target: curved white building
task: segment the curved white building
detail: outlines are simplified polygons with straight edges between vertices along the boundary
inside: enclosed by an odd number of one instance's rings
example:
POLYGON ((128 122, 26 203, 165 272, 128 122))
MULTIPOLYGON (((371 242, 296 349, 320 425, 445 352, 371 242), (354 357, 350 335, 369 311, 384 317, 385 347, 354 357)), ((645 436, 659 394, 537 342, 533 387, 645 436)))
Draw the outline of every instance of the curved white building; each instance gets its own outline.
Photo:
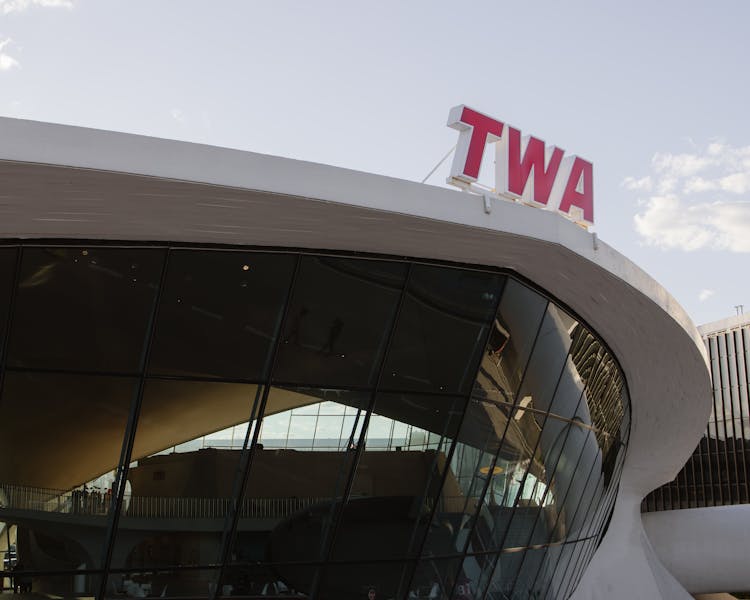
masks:
POLYGON ((57 596, 90 595, 365 597, 372 588, 379 598, 690 598, 658 560, 644 531, 639 507, 646 494, 674 478, 695 447, 710 412, 710 384, 703 344, 690 320, 669 294, 633 263, 562 215, 517 203, 425 185, 299 161, 188 143, 0 118, 0 329, 2 333, 0 412, 0 516, 3 544, 16 546, 19 580, 57 596))

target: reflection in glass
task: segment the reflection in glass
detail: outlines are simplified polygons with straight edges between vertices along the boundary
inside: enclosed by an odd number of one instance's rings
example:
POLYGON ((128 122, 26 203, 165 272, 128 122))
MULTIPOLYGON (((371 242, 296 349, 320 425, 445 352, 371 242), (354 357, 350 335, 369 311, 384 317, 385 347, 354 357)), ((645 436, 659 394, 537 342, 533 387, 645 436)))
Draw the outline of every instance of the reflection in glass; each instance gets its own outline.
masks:
POLYGON ((403 263, 307 256, 302 258, 295 284, 273 374, 274 382, 323 383, 333 387, 368 386, 374 383, 387 334, 390 330, 406 274, 406 267, 403 263))
MULTIPOLYGON (((217 589, 218 570, 212 569, 184 567, 180 568, 152 568, 133 571, 121 574, 110 573, 106 585, 106 598, 144 598, 148 597, 171 598, 211 598, 217 589)), ((157 537, 149 541, 148 549, 159 549, 159 541, 157 537)), ((223 592, 232 593, 231 588, 225 588, 223 592)))
MULTIPOLYGON (((111 504, 111 489, 106 488, 106 474, 117 466, 130 405, 136 386, 134 380, 127 378, 62 374, 6 372, 1 405, 3 417, 0 421, 0 463, 3 517, 7 522, 18 522, 16 547, 19 563, 26 568, 70 571, 101 568, 100 562, 106 540, 107 514, 111 504)), ((97 582, 94 577, 84 574, 49 577, 35 581, 34 591, 64 596, 76 593, 92 594, 97 582)))
POLYGON ((10 366, 108 372, 137 373, 144 350, 145 338, 164 259, 164 250, 91 247, 24 248, 23 252, 8 359, 10 366))
POLYGON ((407 597, 412 600, 434 599, 443 600, 450 598, 455 586, 463 586, 457 590, 464 593, 463 598, 452 596, 457 600, 468 600, 472 597, 468 579, 462 568, 462 561, 460 557, 443 559, 433 558, 420 560, 417 564, 409 588, 407 597))
MULTIPOLYGON (((223 531, 230 510, 243 441, 238 449, 211 445, 211 432, 225 431, 244 422, 245 426, 257 403, 261 391, 257 385, 199 381, 148 380, 145 386, 128 475, 128 487, 114 542, 111 566, 143 577, 129 579, 142 587, 149 584, 151 592, 167 589, 167 595, 208 595, 209 586, 216 586, 217 571, 196 568, 202 565, 216 564, 220 556, 223 531), (158 578, 145 572, 155 568, 162 569, 158 578), (194 444, 197 437, 203 444, 194 444)), ((106 583, 109 590, 127 590, 128 574, 112 573, 106 583)))
MULTIPOLYGON (((395 261, 221 249, 150 249, 93 247, 25 248, 19 277, 14 277, 16 247, 0 251, 0 279, 19 282, 14 314, 5 320, 0 296, 0 323, 10 322, 12 339, 0 402, 0 498, 6 555, 16 546, 18 560, 35 572, 32 590, 66 597, 94 594, 103 580, 107 597, 311 597, 339 600, 361 597, 417 599, 567 597, 572 593, 608 522, 627 441, 630 414, 624 380, 615 360, 593 333, 527 284, 494 272, 395 261), (129 467, 120 516, 112 510, 113 471, 129 467), (149 366, 141 373, 149 321, 154 325, 149 366), (129 418, 135 427, 133 441, 122 439, 129 418), (118 465, 124 447, 130 451, 130 465, 118 465), (117 527, 108 539, 107 524, 118 516, 117 527), (111 550, 107 567, 98 561, 111 550), (138 272, 129 280, 122 269, 138 272)), ((717 423, 704 439, 692 474, 678 480, 679 492, 713 476, 712 492, 728 500, 742 497, 741 488, 724 477, 739 473, 739 460, 726 463, 727 454, 741 452, 748 417, 737 402, 716 411, 717 423)), ((741 389, 731 367, 718 372, 728 379, 722 390, 741 389)))
POLYGON ((2 344, 0 347, 4 347, 6 341, 6 328, 8 320, 8 313, 10 306, 16 267, 17 257, 19 249, 11 247, 0 248, 0 340, 2 344))
MULTIPOLYGON (((350 598, 368 600, 385 600, 397 597, 398 585, 406 572, 412 572, 413 564, 400 561, 387 560, 389 561, 372 563, 354 561, 343 564, 333 562, 321 568, 321 583, 319 592, 316 597, 327 600, 344 600, 350 598)), ((363 538, 360 543, 365 547, 375 541, 371 538, 363 538)))
POLYGON ((117 467, 126 422, 136 382, 129 378, 65 374, 6 372, 1 405, 3 417, 0 421, 0 468, 3 483, 55 490, 69 490, 117 467))
POLYGON ((276 597, 292 597, 304 600, 310 596, 299 591, 282 579, 276 568, 272 565, 253 563, 246 563, 241 565, 227 567, 225 574, 225 580, 230 582, 221 585, 220 593, 222 597, 238 596, 255 598, 276 597))
MULTIPOLYGON (((300 592, 310 593, 317 584, 315 567, 288 563, 313 563, 326 560, 330 552, 335 524, 339 518, 358 445, 364 441, 363 430, 370 394, 359 392, 323 390, 315 388, 275 388, 270 389, 263 422, 282 412, 289 412, 290 423, 296 419, 301 427, 288 439, 262 437, 262 446, 256 449, 244 492, 244 502, 251 508, 240 521, 232 554, 233 563, 265 561, 284 564, 276 570, 281 579, 300 592), (335 430, 338 425, 339 435, 332 438, 322 438, 326 431, 335 430), (310 406, 316 406, 317 412, 311 415, 310 406), (317 447, 316 439, 326 441, 317 447), (302 414, 294 414, 298 410, 306 407, 302 414)), ((353 484, 350 491, 352 498, 372 494, 372 481, 353 484)), ((230 572, 249 580, 252 576, 237 565, 230 572)), ((223 583, 234 584, 227 578, 223 583)))
MULTIPOLYGON (((522 599, 531 598, 542 598, 545 596, 535 594, 535 589, 542 587, 542 582, 550 582, 545 573, 540 573, 540 567, 548 548, 513 548, 513 551, 505 551, 492 561, 492 570, 482 572, 483 578, 477 586, 478 593, 481 597, 522 599), (492 578, 487 582, 484 578, 488 571, 492 578)), ((467 556, 465 560, 465 570, 471 570, 471 565, 485 558, 480 556, 467 556)), ((480 570, 475 567, 475 571, 480 570)))
POLYGON ((295 259, 294 255, 236 252, 175 250, 170 253, 164 291, 162 295, 149 366, 151 373, 244 379, 258 379, 264 376, 291 280, 295 259))
POLYGON ((476 397, 514 404, 526 365, 533 346, 548 303, 546 299, 539 294, 514 280, 509 279, 505 287, 485 352, 482 359, 473 392, 476 397))
POLYGON ((361 492, 351 496, 342 514, 332 553, 333 560, 371 560, 386 556, 393 558, 414 556, 425 535, 431 509, 454 499, 445 493, 453 488, 450 481, 448 457, 457 433, 459 419, 464 409, 465 399, 460 397, 383 393, 377 397, 367 436, 365 451, 361 456, 353 481, 353 489, 361 492), (408 435, 394 439, 392 434, 402 428, 396 426, 401 424, 408 435))
MULTIPOLYGON (((495 466, 505 473, 504 481, 496 476, 491 483, 496 487, 499 480, 504 482, 500 501, 491 493, 483 497, 472 533, 470 549, 475 552, 491 550, 503 547, 522 547, 530 545, 524 537, 534 529, 528 525, 540 511, 551 512, 549 506, 554 503, 555 493, 549 491, 551 477, 557 464, 554 455, 561 444, 560 435, 551 433, 547 421, 547 414, 562 403, 561 397, 571 393, 576 401, 581 395, 578 387, 570 389, 560 387, 563 369, 570 344, 570 334, 575 322, 553 306, 549 306, 539 329, 536 343, 529 359, 517 397, 521 398, 508 423, 500 455, 495 466), (558 372, 557 378, 549 375, 558 372)), ((546 532, 539 534, 540 539, 530 543, 546 543, 546 532)))
POLYGON ((471 386, 482 347, 504 280, 501 276, 481 272, 416 265, 412 270, 404 302, 385 364, 382 389, 436 392, 465 393, 471 386))

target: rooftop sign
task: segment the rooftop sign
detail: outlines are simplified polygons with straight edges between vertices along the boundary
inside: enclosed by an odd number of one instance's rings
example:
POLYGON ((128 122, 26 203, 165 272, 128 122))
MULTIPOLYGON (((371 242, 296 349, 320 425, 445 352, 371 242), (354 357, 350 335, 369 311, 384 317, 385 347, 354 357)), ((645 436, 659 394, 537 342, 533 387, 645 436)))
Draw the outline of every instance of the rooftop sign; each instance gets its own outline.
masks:
POLYGON ((494 193, 501 197, 557 211, 583 225, 592 225, 594 221, 593 198, 593 164, 577 156, 565 156, 562 149, 546 145, 542 140, 529 136, 522 137, 519 130, 463 105, 459 105, 450 111, 448 126, 459 131, 459 138, 451 170, 450 182, 469 189, 477 182, 486 144, 493 142, 496 147, 495 186, 494 193))

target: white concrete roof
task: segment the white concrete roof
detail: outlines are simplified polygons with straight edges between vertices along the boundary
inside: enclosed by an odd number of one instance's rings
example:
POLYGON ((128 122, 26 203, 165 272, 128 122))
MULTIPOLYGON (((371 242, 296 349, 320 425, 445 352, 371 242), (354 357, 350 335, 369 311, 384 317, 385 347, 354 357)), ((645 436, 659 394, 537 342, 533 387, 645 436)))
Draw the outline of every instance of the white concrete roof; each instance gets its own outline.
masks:
MULTIPOLYGON (((695 446, 710 412, 710 385, 703 344, 695 327, 675 300, 640 268, 586 231, 556 213, 496 199, 489 215, 484 212, 482 198, 458 191, 300 161, 202 145, 44 123, 0 118, 0 238, 71 238, 211 243, 358 251, 510 268, 535 282, 571 308, 606 341, 623 367, 632 397, 632 438, 623 474, 623 486, 638 496, 673 478, 695 446)), ((600 199, 599 211, 606 211, 606 199, 600 199)))
POLYGON ((705 324, 698 327, 698 330, 701 336, 706 336, 731 330, 750 325, 750 314, 738 314, 716 321, 705 324))

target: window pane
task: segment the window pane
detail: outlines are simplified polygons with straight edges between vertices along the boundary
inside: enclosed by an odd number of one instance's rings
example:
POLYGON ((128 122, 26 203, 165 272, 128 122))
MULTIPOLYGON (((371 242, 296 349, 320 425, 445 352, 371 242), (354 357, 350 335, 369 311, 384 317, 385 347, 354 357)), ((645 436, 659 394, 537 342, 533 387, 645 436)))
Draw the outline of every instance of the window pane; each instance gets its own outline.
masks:
POLYGON ((550 417, 545 433, 555 445, 548 449, 547 458, 550 470, 554 471, 548 494, 545 498, 546 505, 543 513, 538 520, 534 532, 535 536, 548 537, 550 542, 578 539, 587 535, 581 532, 591 528, 589 507, 597 505, 604 492, 605 481, 602 475, 602 455, 592 431, 550 417))
POLYGON ((333 387, 370 386, 374 384, 384 345, 389 333, 401 293, 407 265, 401 263, 308 256, 303 258, 297 276, 273 377, 273 381, 328 385, 333 387))
POLYGON ((0 341, 5 344, 6 327, 11 296, 14 278, 15 267, 17 260, 17 254, 21 250, 13 247, 0 247, 0 341))
MULTIPOLYGON (((318 597, 327 600, 387 600, 406 597, 397 594, 400 582, 410 574, 413 568, 412 563, 404 563, 400 561, 390 561, 373 563, 361 562, 349 562, 345 564, 329 563, 321 569, 321 582, 318 597)), ((367 544, 368 540, 362 540, 363 545, 367 544)))
POLYGON ((505 278, 494 274, 441 267, 415 265, 412 269, 409 285, 386 362, 381 389, 461 393, 470 389, 484 341, 505 278))
MULTIPOLYGON (((571 342, 570 332, 576 323, 552 305, 549 304, 526 368, 513 418, 509 420, 496 466, 501 471, 491 480, 476 519, 469 552, 483 552, 503 547, 525 546, 529 543, 545 543, 546 539, 529 542, 537 513, 548 498, 549 476, 556 463, 548 459, 555 445, 563 443, 553 434, 547 434, 548 421, 547 414, 561 390, 561 376, 571 342)), ((576 400, 581 399, 581 388, 574 385, 570 391, 576 400)))
MULTIPOLYGON (((111 566, 117 568, 147 570, 154 568, 166 569, 178 565, 201 565, 214 564, 219 560, 223 530, 233 494, 244 438, 230 449, 222 439, 209 435, 248 421, 261 391, 256 385, 212 382, 148 380, 144 391, 128 476, 125 501, 116 537, 111 566)), ((189 574, 181 573, 178 578, 189 578, 189 574)), ((248 429, 240 427, 242 434, 248 429)))
POLYGON ((225 574, 225 580, 221 587, 222 597, 236 596, 254 598, 272 597, 293 598, 300 600, 308 599, 307 595, 296 590, 293 583, 286 575, 282 576, 278 569, 268 565, 248 563, 228 565, 225 574))
POLYGON ((441 495, 424 543, 423 555, 446 555, 463 553, 477 507, 485 488, 489 485, 488 492, 493 498, 502 498, 509 471, 503 460, 510 464, 515 458, 505 455, 497 463, 495 458, 509 424, 512 419, 510 406, 485 402, 471 399, 461 428, 441 495))
POLYGON ((446 474, 448 456, 455 438, 466 401, 464 397, 438 396, 386 393, 377 396, 373 417, 369 423, 367 446, 360 459, 354 481, 354 489, 361 490, 361 495, 353 495, 344 510, 333 553, 334 560, 368 560, 416 556, 426 533, 431 511, 442 499, 440 495, 441 485, 446 474), (406 431, 394 440, 397 433, 396 422, 405 425, 406 431), (380 433, 374 430, 380 421, 380 433))
MULTIPOLYGON (((245 489, 240 522, 232 554, 237 563, 275 563, 282 580, 299 592, 309 594, 315 584, 316 568, 312 566, 282 566, 291 563, 315 563, 327 560, 336 526, 342 510, 342 503, 362 432, 370 393, 324 390, 313 388, 274 388, 270 390, 266 406, 264 421, 280 413, 291 413, 297 408, 315 403, 329 407, 331 403, 356 409, 357 414, 351 417, 291 414, 286 439, 264 439, 262 445, 255 449, 245 489), (339 423, 338 433, 325 422, 330 417, 339 423), (316 440, 326 440, 322 448, 316 444, 316 440)), ((372 481, 354 483, 351 494, 356 497, 372 494, 372 481)))
POLYGON ((510 278, 505 287, 485 352, 483 356, 473 393, 478 398, 486 398, 499 402, 514 403, 528 360, 547 306, 547 300, 532 290, 510 278))
MULTIPOLYGON (((207 598, 213 596, 218 578, 218 570, 186 568, 159 569, 152 569, 122 573, 109 573, 106 589, 108 598, 142 598, 149 597, 172 598, 207 598)), ((147 549, 156 554, 162 552, 158 539, 153 539, 147 549)), ((225 589, 227 593, 232 589, 225 589)))
POLYGON ((93 246, 86 248, 24 248, 8 361, 10 366, 132 373, 138 372, 155 295, 159 282, 164 254, 164 250, 111 248, 93 246))
MULTIPOLYGON (((514 413, 513 403, 517 396, 533 344, 545 313, 547 301, 514 281, 509 280, 503 293, 492 333, 487 345, 477 379, 458 438, 458 442, 451 463, 452 478, 447 479, 442 501, 434 517, 423 553, 440 555, 463 552, 476 522, 476 528, 486 534, 480 538, 491 547, 497 546, 491 542, 499 524, 507 523, 508 503, 512 507, 520 481, 528 469, 531 447, 527 447, 518 419, 526 412, 522 407, 514 413), (483 497, 492 510, 486 510, 477 521, 476 514, 483 497)), ((546 321, 550 336, 557 330, 551 314, 546 321)), ((476 547, 475 552, 485 548, 476 547)))
POLYGON ((1 402, 3 417, 0 421, 0 481, 25 486, 69 490, 115 468, 118 462, 135 382, 129 378, 56 374, 7 372, 1 402))
POLYGON ((447 600, 455 587, 465 584, 467 577, 462 568, 462 561, 461 557, 437 559, 427 558, 419 562, 416 567, 409 589, 409 597, 425 598, 431 600, 447 600))
MULTIPOLYGON (((546 548, 522 550, 501 554, 492 560, 492 568, 483 569, 476 583, 477 596, 491 598, 542 598, 546 596, 535 595, 535 591, 549 581, 540 570, 546 555, 546 548)), ((472 572, 471 565, 483 562, 483 557, 479 556, 475 557, 468 556, 465 562, 465 569, 472 572)), ((552 598, 565 597, 552 594, 552 598)))
MULTIPOLYGON (((17 539, 18 560, 25 570, 49 571, 51 559, 56 570, 99 569, 107 530, 107 513, 111 504, 111 472, 117 467, 132 398, 138 385, 134 379, 114 377, 7 372, 1 401, 0 440, 0 475, 6 507, 3 511, 8 521, 18 520, 17 539)), ((35 579, 33 590, 68 596, 74 592, 92 596, 98 581, 95 577, 81 574, 35 579)))
POLYGON ((276 334, 289 286, 296 256, 283 254, 273 255, 242 252, 202 251, 171 251, 169 265, 151 354, 150 369, 152 373, 255 379, 265 376, 269 356, 276 334))
POLYGON ((594 425, 597 430, 611 434, 611 442, 620 437, 626 411, 625 383, 621 372, 613 357, 591 333, 579 324, 572 333, 573 341, 570 353, 579 377, 586 386, 586 401, 579 404, 576 412, 572 413, 570 407, 556 407, 556 413, 569 418, 572 416, 584 423, 594 425))

